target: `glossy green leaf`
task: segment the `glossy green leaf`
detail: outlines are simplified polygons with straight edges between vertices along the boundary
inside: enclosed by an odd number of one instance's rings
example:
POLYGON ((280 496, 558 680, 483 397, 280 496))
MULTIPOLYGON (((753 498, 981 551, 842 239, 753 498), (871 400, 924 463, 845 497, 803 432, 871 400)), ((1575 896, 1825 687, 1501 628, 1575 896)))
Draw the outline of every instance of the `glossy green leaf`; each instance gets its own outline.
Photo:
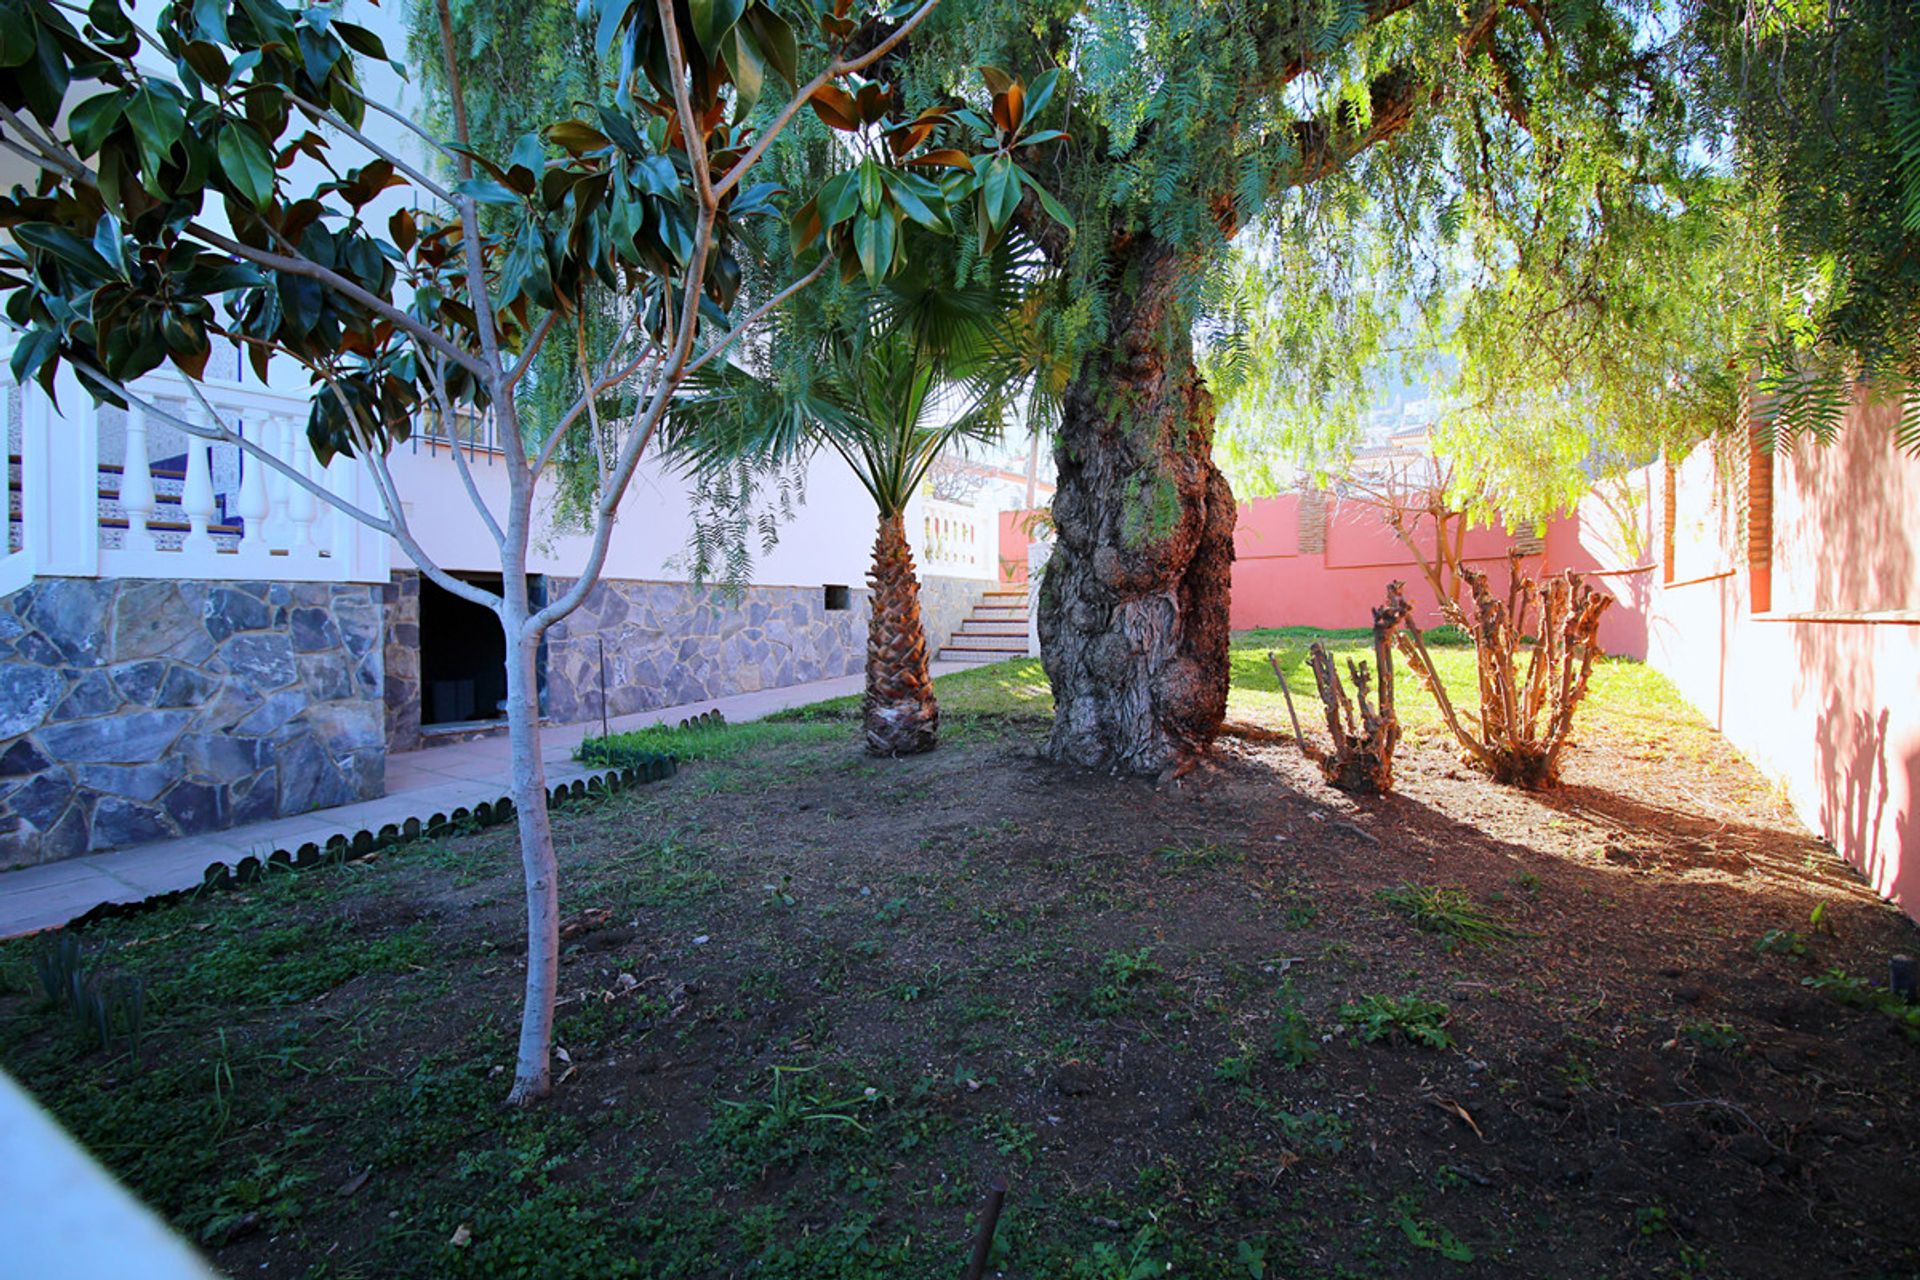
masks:
POLYGON ((888 213, 877 217, 862 215, 855 220, 853 231, 854 246, 863 272, 869 285, 878 285, 891 271, 897 233, 894 218, 888 213))
POLYGON ((120 90, 112 90, 87 99, 76 105, 69 113, 68 124, 71 139, 78 155, 84 159, 94 155, 123 118, 125 95, 120 90))
POLYGON ((746 24, 753 31, 764 61, 786 84, 790 90, 799 88, 798 61, 798 43, 792 26, 776 11, 764 4, 756 4, 745 14, 746 24))
POLYGON ((1008 156, 998 154, 989 162, 984 176, 982 189, 988 221, 995 231, 1004 228, 1019 203, 1021 186, 1018 168, 1008 156))
POLYGON ((138 142, 146 172, 143 176, 150 188, 155 184, 158 169, 167 162, 184 131, 185 119, 180 101, 170 89, 150 80, 126 103, 125 114, 138 142))
POLYGON ((86 280, 96 282, 113 273, 109 264, 90 243, 67 228, 53 223, 36 222, 20 224, 11 229, 15 239, 28 246, 46 252, 65 265, 81 272, 86 280))
POLYGON ((1018 170, 1020 177, 1025 186, 1032 191, 1044 211, 1063 226, 1071 233, 1076 229, 1073 218, 1063 205, 1052 195, 1038 179, 1024 170, 1018 170))
POLYGON ((822 186, 817 198, 819 214, 823 226, 830 228, 843 222, 859 208, 859 187, 852 174, 842 173, 828 179, 822 186))
POLYGON ((887 188, 894 201, 906 216, 927 229, 939 232, 947 230, 946 222, 931 206, 909 177, 890 171, 883 171, 887 188))
POLYGON ((1047 71, 1034 78, 1027 90, 1025 101, 1023 121, 1037 120, 1055 93, 1061 72, 1056 68, 1047 71))
POLYGON ((761 96, 765 75, 765 64, 751 34, 737 25, 723 45, 724 59, 728 72, 736 87, 737 97, 734 119, 739 122, 745 119, 761 96))
POLYGON ((0 68, 14 68, 24 66, 35 57, 37 46, 37 27, 25 6, 14 4, 0 5, 0 68))
POLYGON ((522 197, 500 183, 488 177, 478 177, 464 180, 453 188, 455 196, 466 196, 481 204, 511 205, 520 203, 522 197))
POLYGON ((695 39, 710 56, 718 54, 721 49, 723 37, 728 35, 742 16, 746 6, 746 0, 688 0, 688 9, 692 19, 695 39))
POLYGON ((275 168, 271 154, 251 126, 243 122, 229 121, 221 127, 217 140, 217 152, 221 170, 239 193, 258 209, 265 209, 272 203, 275 187, 275 168))

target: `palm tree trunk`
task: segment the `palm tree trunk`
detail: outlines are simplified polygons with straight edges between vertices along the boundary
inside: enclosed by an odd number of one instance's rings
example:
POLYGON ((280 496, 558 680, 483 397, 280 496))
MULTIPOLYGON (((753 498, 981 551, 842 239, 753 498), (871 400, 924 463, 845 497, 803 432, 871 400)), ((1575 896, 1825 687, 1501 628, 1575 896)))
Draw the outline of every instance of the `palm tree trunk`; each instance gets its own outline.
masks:
POLYGON ((873 755, 890 756, 913 754, 933 749, 938 739, 938 710, 928 665, 927 644, 919 607, 919 586, 901 512, 881 515, 870 577, 872 592, 863 716, 867 748, 873 755))

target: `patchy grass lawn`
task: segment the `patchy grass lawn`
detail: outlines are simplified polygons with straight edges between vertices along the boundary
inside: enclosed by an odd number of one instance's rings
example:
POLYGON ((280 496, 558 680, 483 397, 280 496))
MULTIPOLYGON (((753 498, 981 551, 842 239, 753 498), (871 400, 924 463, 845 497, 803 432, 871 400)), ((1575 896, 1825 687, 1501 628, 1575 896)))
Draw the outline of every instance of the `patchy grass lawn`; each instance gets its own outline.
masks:
MULTIPOLYGON (((1502 791, 1460 766, 1418 688, 1406 686, 1399 794, 1359 803, 1325 788, 1289 745, 1226 740, 1218 766, 1165 789, 1059 768, 1037 757, 1049 704, 1036 661, 943 677, 946 745, 926 758, 876 762, 857 752, 850 699, 753 725, 653 733, 641 744, 689 759, 676 778, 557 812, 567 914, 558 1095, 528 1113, 503 1111, 520 985, 521 903, 511 829, 479 831, 97 923, 76 934, 100 981, 143 977, 147 1004, 139 1050, 98 1042, 38 994, 36 939, 0 946, 0 1063, 230 1274, 278 1277, 953 1277, 965 1262, 974 1214, 994 1176, 1011 1184, 994 1257, 1000 1275, 1054 1278, 1234 1277, 1916 1275, 1920 1253, 1905 1225, 1920 1148, 1920 1029, 1865 982, 1920 937, 1773 806, 1767 785, 1641 666, 1605 664, 1562 790, 1541 796, 1502 791)), ((1311 695, 1301 632, 1237 636, 1232 715, 1278 727, 1286 718, 1264 653, 1282 650, 1293 689, 1311 695)), ((1443 650, 1448 680, 1470 678, 1470 653, 1443 650)))

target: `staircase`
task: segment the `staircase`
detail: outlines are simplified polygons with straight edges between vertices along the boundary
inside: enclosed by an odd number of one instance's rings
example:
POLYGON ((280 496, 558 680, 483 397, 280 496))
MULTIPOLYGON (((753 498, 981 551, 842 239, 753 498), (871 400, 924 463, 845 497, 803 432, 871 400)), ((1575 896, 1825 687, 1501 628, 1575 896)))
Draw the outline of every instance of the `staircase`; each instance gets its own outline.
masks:
MULTIPOLYGON (((176 551, 191 528, 180 507, 185 480, 184 464, 172 460, 152 465, 151 475, 156 507, 147 524, 157 550, 176 551)), ((102 548, 117 548, 124 545, 129 522, 120 498, 122 467, 110 464, 101 464, 96 498, 102 548)), ((22 543, 21 512, 21 462, 17 455, 8 458, 8 550, 19 550, 22 543)), ((216 495, 222 514, 209 524, 209 532, 219 551, 234 550, 244 531, 239 517, 224 517, 225 495, 216 495)))
POLYGON ((1024 586, 986 590, 958 629, 939 651, 939 660, 975 663, 989 663, 1028 655, 1028 592, 1024 586))

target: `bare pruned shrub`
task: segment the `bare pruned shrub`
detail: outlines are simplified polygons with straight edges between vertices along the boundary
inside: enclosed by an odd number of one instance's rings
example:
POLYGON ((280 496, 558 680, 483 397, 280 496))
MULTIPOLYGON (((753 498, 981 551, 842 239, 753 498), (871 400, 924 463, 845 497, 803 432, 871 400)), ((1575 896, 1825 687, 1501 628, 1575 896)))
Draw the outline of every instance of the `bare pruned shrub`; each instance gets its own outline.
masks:
MULTIPOLYGON (((1438 675, 1419 629, 1409 623, 1397 632, 1398 645, 1431 693, 1469 763, 1488 771, 1499 782, 1530 788, 1544 788, 1557 784, 1560 756, 1569 739, 1575 710, 1586 694, 1593 663, 1601 654, 1596 631, 1612 597, 1595 592, 1571 570, 1539 584, 1522 572, 1519 552, 1509 552, 1510 585, 1504 602, 1489 589, 1486 573, 1465 565, 1461 571, 1471 593, 1472 613, 1456 605, 1448 610, 1449 618, 1470 632, 1476 650, 1480 714, 1456 711, 1438 675)), ((1396 583, 1388 591, 1389 607, 1403 603, 1396 583)))
POLYGON ((1373 609, 1373 643, 1378 682, 1378 707, 1368 697, 1374 678, 1365 662, 1351 659, 1347 663, 1353 691, 1351 697, 1343 686, 1336 661, 1319 641, 1309 646, 1308 659, 1323 707, 1333 749, 1329 752, 1308 741, 1301 731, 1284 674, 1274 653, 1268 655, 1286 697, 1300 751, 1319 766, 1329 784, 1354 793, 1385 792, 1392 789, 1392 757, 1402 732, 1394 707, 1393 636, 1412 611, 1400 593, 1400 583, 1393 583, 1387 605, 1373 609))

